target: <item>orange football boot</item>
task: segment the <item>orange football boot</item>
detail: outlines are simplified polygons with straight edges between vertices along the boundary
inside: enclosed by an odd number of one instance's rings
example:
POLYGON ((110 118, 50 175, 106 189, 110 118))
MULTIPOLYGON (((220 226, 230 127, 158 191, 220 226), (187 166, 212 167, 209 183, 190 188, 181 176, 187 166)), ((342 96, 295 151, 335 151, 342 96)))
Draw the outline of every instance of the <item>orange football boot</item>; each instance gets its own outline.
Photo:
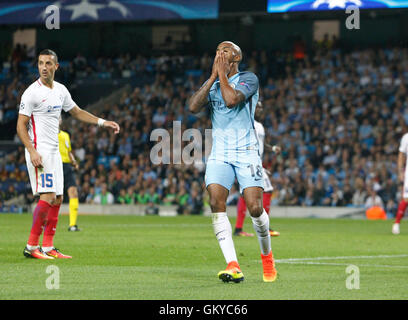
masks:
POLYGON ((26 246, 23 252, 23 253, 25 257, 30 258, 42 259, 51 260, 55 258, 44 253, 40 247, 36 248, 37 249, 29 250, 26 246))
POLYGON ((228 264, 226 269, 219 272, 218 275, 219 279, 220 279, 224 282, 228 282, 232 281, 236 283, 238 283, 244 280, 244 276, 241 270, 237 261, 232 261, 228 264))
POLYGON ((53 248, 53 249, 45 253, 49 256, 60 259, 70 259, 73 257, 71 256, 62 254, 57 248, 53 248))
POLYGON ((276 280, 277 276, 277 270, 276 270, 274 261, 272 251, 267 255, 264 255, 261 253, 262 262, 263 266, 263 281, 266 282, 273 282, 276 280))

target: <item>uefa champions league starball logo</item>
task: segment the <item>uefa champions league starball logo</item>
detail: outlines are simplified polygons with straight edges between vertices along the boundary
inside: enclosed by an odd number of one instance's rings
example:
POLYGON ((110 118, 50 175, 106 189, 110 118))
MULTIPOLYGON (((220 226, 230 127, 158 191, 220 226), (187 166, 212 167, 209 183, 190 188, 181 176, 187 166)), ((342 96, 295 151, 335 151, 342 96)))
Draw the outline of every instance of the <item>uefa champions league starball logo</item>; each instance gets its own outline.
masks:
POLYGON ((351 5, 353 4, 357 6, 362 6, 362 2, 359 0, 316 0, 312 5, 313 8, 316 9, 320 6, 324 4, 327 4, 329 9, 334 9, 332 8, 339 7, 345 9, 347 5, 351 5))

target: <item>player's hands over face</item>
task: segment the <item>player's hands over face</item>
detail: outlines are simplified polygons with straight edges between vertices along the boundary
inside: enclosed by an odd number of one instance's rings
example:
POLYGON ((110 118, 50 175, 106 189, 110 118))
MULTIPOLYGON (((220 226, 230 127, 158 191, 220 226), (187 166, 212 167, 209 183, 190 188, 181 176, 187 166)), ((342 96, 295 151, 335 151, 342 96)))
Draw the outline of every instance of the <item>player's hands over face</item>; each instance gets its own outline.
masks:
POLYGON ((38 168, 42 168, 43 166, 42 160, 42 156, 39 154, 37 150, 33 150, 35 151, 30 152, 30 158, 32 163, 34 167, 38 168))
POLYGON ((231 67, 230 63, 228 62, 227 58, 224 53, 221 52, 218 59, 217 64, 218 74, 221 75, 227 75, 230 73, 231 67))
POLYGON ((105 121, 103 125, 103 127, 108 128, 112 128, 114 130, 114 134, 118 134, 120 131, 120 127, 116 122, 112 121, 105 121))

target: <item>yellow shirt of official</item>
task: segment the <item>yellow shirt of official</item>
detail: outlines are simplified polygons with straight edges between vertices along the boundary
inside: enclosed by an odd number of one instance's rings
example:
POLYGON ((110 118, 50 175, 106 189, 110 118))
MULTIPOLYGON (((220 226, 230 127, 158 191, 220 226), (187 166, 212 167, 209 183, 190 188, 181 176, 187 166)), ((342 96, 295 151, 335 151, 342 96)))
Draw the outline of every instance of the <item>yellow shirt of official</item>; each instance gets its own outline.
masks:
POLYGON ((69 152, 71 152, 71 146, 70 137, 68 133, 64 131, 60 130, 59 135, 58 133, 59 145, 59 149, 63 163, 71 163, 71 161, 69 157, 69 152))

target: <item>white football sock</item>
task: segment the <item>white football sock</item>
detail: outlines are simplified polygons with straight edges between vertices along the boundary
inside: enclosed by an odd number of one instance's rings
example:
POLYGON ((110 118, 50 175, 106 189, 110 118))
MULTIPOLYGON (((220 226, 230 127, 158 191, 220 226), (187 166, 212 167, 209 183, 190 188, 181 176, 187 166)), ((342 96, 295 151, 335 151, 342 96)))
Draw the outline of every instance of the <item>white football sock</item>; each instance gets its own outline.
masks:
POLYGON ((42 249, 44 252, 48 252, 52 250, 54 248, 52 247, 42 247, 42 249))
POLYGON ((267 255, 270 253, 271 249, 271 243, 269 229, 269 217, 265 210, 263 210, 263 213, 258 217, 251 217, 253 223, 254 229, 256 232, 260 245, 261 251, 263 255, 267 255))
POLYGON ((232 261, 237 261, 237 258, 232 237, 232 228, 228 218, 226 212, 212 213, 212 222, 215 234, 225 259, 228 264, 232 261))
POLYGON ((38 246, 32 246, 27 244, 26 246, 28 250, 29 250, 31 251, 36 249, 40 246, 36 245, 38 246))

